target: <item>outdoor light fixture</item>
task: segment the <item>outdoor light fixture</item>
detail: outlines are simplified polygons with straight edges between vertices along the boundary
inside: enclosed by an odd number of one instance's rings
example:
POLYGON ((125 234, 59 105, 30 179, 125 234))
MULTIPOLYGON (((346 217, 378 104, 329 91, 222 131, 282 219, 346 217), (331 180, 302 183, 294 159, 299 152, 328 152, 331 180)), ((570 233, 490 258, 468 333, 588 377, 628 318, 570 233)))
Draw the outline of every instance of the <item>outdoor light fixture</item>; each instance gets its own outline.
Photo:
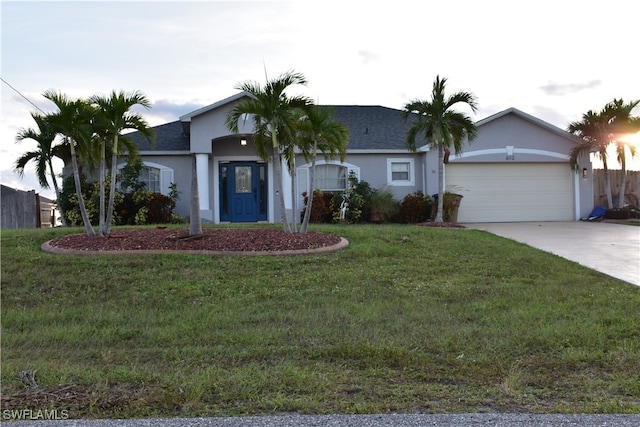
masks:
POLYGON ((587 168, 583 168, 582 171, 582 177, 583 179, 587 179, 588 173, 588 172, 587 168))
POLYGON ((241 139, 240 143, 241 143, 242 146, 246 146, 247 144, 247 140, 245 139, 241 139))

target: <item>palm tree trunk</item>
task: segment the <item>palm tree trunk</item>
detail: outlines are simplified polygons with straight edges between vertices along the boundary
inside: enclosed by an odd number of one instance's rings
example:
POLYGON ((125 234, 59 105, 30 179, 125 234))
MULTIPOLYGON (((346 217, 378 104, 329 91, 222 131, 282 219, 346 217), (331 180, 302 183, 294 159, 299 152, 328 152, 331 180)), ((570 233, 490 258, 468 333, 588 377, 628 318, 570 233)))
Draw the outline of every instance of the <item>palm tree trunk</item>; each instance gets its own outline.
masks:
MULTIPOLYGON (((292 219, 290 224, 290 228, 291 232, 296 233, 297 231, 297 222, 298 224, 297 215, 296 190, 296 177, 295 162, 295 158, 292 157, 292 162, 290 167, 291 183, 291 192, 292 214, 292 219)), ((292 154, 293 157, 295 154, 292 154)))
POLYGON ((281 213, 281 219, 283 226, 284 232, 291 232, 287 217, 283 191, 282 166, 280 152, 275 133, 273 133, 272 139, 273 143, 272 145, 273 153, 274 175, 276 182, 276 187, 279 193, 279 201, 281 213))
POLYGON ((605 189, 607 200, 607 208, 612 208, 613 206, 612 195, 611 186, 608 168, 606 158, 602 158, 603 164, 603 168, 605 185, 605 189))
MULTIPOLYGON (((65 217, 65 213, 60 203, 60 190, 56 178, 56 176, 51 160, 48 160, 48 165, 53 183, 54 189, 56 195, 56 199, 58 203, 58 208, 60 212, 61 220, 63 226, 66 227, 69 225, 65 217)), ((54 220, 54 226, 55 224, 55 218, 54 220)))
POLYGON ((105 229, 105 180, 106 158, 106 144, 101 140, 101 153, 99 169, 100 190, 99 201, 99 235, 106 238, 108 230, 105 229))
POLYGON ((117 162, 118 152, 118 134, 116 133, 114 140, 112 156, 111 169, 110 187, 109 196, 108 207, 104 223, 104 231, 103 235, 107 237, 110 233, 111 221, 113 213, 114 206, 114 202, 116 187, 117 162))
POLYGON ((435 223, 443 222, 443 214, 444 184, 444 148, 442 144, 438 144, 438 202, 436 216, 434 220, 435 223))
POLYGON ((79 207, 81 215, 85 228, 86 234, 91 237, 94 237, 96 234, 92 226, 88 217, 82 193, 78 164, 74 146, 74 141, 71 140, 70 143, 71 154, 74 180, 79 207))
POLYGON ((189 236, 202 235, 202 230, 199 199, 199 193, 197 171, 197 162, 196 155, 192 153, 192 168, 191 191, 190 213, 189 232, 189 236))
POLYGON ((624 207, 626 187, 626 159, 624 149, 625 151, 625 147, 622 143, 618 150, 622 150, 620 154, 621 172, 620 185, 618 205, 618 208, 622 208, 624 207))
POLYGON ((315 143, 314 148, 311 168, 309 170, 309 179, 307 191, 307 203, 305 208, 305 212, 303 220, 300 231, 301 234, 306 234, 308 227, 310 219, 311 212, 314 195, 314 187, 315 169, 316 161, 317 143, 315 143))

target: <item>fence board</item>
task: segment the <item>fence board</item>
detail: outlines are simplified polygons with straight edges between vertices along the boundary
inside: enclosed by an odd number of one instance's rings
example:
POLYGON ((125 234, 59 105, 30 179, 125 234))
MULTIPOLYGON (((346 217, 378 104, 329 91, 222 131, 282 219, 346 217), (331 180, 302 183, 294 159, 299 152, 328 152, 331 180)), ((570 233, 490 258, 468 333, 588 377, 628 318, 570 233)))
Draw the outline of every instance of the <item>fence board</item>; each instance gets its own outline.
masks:
POLYGON ((36 228, 40 227, 40 217, 39 196, 32 190, 27 192, 13 189, 2 185, 0 200, 1 209, 0 222, 0 229, 6 229, 29 228, 36 228))
MULTIPOLYGON (((640 171, 627 171, 625 183, 625 203, 640 209, 640 171)), ((602 205, 607 207, 606 189, 603 169, 593 169, 594 189, 594 206, 602 205)), ((614 207, 617 207, 617 202, 619 197, 620 191, 621 170, 608 170, 614 207)))

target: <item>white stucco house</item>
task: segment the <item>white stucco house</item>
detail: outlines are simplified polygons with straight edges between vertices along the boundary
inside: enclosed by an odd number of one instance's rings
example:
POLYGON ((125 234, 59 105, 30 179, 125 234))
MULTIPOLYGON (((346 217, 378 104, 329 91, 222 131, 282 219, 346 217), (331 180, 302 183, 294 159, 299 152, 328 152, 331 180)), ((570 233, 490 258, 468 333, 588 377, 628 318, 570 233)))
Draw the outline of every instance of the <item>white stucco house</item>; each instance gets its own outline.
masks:
MULTIPOLYGON (((592 167, 588 156, 580 160, 578 172, 569 167, 569 152, 578 142, 570 133, 514 108, 510 108, 478 121, 478 136, 459 157, 452 154, 445 168, 446 188, 463 196, 458 216, 458 222, 570 221, 588 216, 593 207, 592 167)), ((279 222, 280 218, 277 190, 274 186, 272 163, 260 159, 252 145, 251 119, 241 126, 239 134, 232 134, 225 126, 226 113, 247 93, 240 93, 185 115, 177 121, 155 127, 157 138, 154 150, 135 133, 128 135, 138 144, 145 167, 142 178, 150 189, 168 194, 170 183, 175 183, 182 195, 177 204, 176 214, 189 217, 189 199, 191 180, 191 156, 196 155, 201 215, 203 220, 215 223, 230 222, 279 222)), ((437 193, 437 152, 423 145, 414 153, 406 150, 405 137, 410 124, 403 119, 402 111, 380 106, 334 105, 334 118, 347 126, 351 135, 345 161, 326 161, 318 155, 315 184, 316 189, 336 191, 343 190, 347 184, 346 178, 351 171, 374 188, 389 187, 398 200, 418 190, 430 195, 437 193)), ((289 176, 284 177, 286 207, 301 206, 303 192, 307 190, 309 165, 301 157, 297 159, 296 197, 292 200, 289 176)))

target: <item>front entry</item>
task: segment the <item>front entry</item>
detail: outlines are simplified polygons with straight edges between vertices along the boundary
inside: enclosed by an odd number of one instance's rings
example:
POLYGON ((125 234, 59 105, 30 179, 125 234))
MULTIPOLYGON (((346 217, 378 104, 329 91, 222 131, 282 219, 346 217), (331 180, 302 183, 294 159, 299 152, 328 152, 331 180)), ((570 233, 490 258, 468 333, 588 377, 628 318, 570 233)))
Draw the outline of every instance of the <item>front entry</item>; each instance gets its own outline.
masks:
POLYGON ((259 162, 230 162, 220 164, 219 168, 220 184, 220 220, 226 222, 254 222, 267 220, 267 164, 259 162))

